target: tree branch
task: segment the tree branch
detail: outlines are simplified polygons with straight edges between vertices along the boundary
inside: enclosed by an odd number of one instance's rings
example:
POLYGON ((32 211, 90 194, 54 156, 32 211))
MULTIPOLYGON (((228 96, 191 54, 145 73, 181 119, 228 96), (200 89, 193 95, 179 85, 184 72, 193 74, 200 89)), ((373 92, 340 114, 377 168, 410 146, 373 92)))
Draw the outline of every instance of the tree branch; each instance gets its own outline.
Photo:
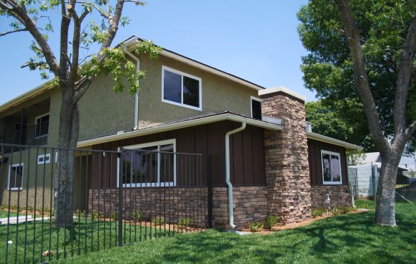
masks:
MULTIPOLYGON (((69 63, 67 61, 68 55, 68 37, 70 21, 71 21, 67 13, 65 0, 61 0, 61 10, 62 16, 61 21, 60 52, 61 56, 60 57, 60 71, 58 75, 57 75, 59 79, 60 83, 61 89, 64 92, 66 89, 67 83, 66 83, 68 76, 67 72, 69 63)), ((72 5, 72 1, 67 5, 72 5)))
POLYGON ((349 46, 353 63, 354 75, 356 86, 360 96, 369 125, 371 136, 373 140, 382 147, 390 148, 390 144, 387 139, 383 135, 379 115, 371 92, 367 74, 365 68, 364 58, 360 41, 359 29, 357 27, 348 4, 348 0, 334 0, 339 12, 341 20, 345 28, 345 32, 349 46))
POLYGON ((6 36, 6 35, 14 33, 22 32, 29 31, 25 28, 21 29, 18 29, 14 30, 1 33, 0 32, 0 37, 6 36))
POLYGON ((93 4, 92 6, 100 13, 100 15, 107 19, 110 19, 110 14, 107 13, 103 10, 97 6, 93 4))
MULTIPOLYGON (((107 48, 111 46, 111 44, 115 37, 118 28, 122 13, 125 0, 118 0, 115 8, 114 15, 108 17, 109 27, 107 31, 108 35, 106 39, 103 43, 98 53, 98 57, 99 61, 102 61, 106 58, 103 51, 107 48)), ((85 93, 94 78, 92 77, 85 78, 87 79, 82 78, 78 83, 75 96, 74 94, 74 99, 77 103, 80 99, 85 93)))
MULTIPOLYGON (((75 10, 74 6, 69 6, 68 4, 68 11, 70 15, 74 20, 74 29, 72 41, 72 55, 73 55, 70 74, 69 73, 69 78, 71 83, 75 83, 78 73, 76 69, 78 69, 79 63, 79 54, 81 30, 81 22, 75 10)), ((84 10, 83 16, 85 17, 86 16, 85 11, 84 10)))
POLYGON ((396 91, 395 95, 394 114, 394 127, 396 135, 404 132, 406 125, 406 109, 409 86, 413 69, 414 56, 416 51, 416 8, 415 10, 408 31, 404 48, 400 58, 396 91))
POLYGON ((416 130, 416 121, 412 121, 414 122, 406 129, 405 134, 408 137, 412 136, 413 132, 414 134, 416 130))
POLYGON ((20 7, 13 1, 5 0, 1 2, 3 2, 8 4, 13 7, 7 11, 9 14, 21 22, 30 33, 37 43, 40 46, 51 71, 56 75, 59 73, 59 67, 55 56, 52 50, 46 40, 40 32, 35 23, 29 16, 25 7, 22 0, 20 7))
POLYGON ((104 41, 100 49, 99 56, 104 56, 102 55, 101 55, 103 50, 109 47, 114 39, 115 36, 118 29, 120 18, 121 20, 122 9, 123 11, 124 0, 117 0, 116 9, 115 7, 114 15, 108 18, 109 22, 109 27, 107 31, 108 35, 107 39, 104 41))

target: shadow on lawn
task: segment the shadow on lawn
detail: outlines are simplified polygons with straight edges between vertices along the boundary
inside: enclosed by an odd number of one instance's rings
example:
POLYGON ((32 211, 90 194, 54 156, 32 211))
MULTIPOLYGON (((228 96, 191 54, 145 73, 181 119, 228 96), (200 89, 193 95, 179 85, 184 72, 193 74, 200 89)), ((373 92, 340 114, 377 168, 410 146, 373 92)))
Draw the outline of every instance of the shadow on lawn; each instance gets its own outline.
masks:
POLYGON ((338 262, 358 263, 364 261, 371 262, 385 262, 406 263, 416 261, 415 257, 408 248, 403 248, 403 245, 414 245, 416 225, 409 216, 397 215, 397 220, 400 226, 395 228, 378 226, 374 225, 374 212, 353 214, 326 219, 298 229, 281 231, 270 235, 256 235, 240 236, 236 234, 223 233, 216 231, 210 231, 198 234, 177 237, 172 245, 175 250, 170 250, 163 254, 164 262, 185 262, 198 263, 205 262, 220 263, 240 262, 261 263, 288 262, 316 263, 325 262, 331 263, 338 262))

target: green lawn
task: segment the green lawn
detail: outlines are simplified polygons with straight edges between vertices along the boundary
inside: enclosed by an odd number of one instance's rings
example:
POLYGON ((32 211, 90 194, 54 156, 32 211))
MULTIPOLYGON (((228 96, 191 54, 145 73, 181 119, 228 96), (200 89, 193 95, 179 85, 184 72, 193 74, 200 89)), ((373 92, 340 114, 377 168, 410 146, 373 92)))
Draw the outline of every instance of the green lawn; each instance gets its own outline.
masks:
MULTIPOLYGON (((116 248, 61 261, 65 263, 367 263, 416 263, 416 206, 402 203, 397 203, 397 219, 398 227, 381 227, 373 224, 374 211, 356 214, 343 215, 318 221, 312 224, 297 229, 282 231, 269 235, 261 235, 257 234, 242 236, 235 234, 211 230, 199 233, 181 234, 173 237, 157 239, 120 248, 116 248)), ((374 203, 370 201, 357 201, 357 205, 361 207, 374 208, 374 203)))
MULTIPOLYGON (((7 218, 8 216, 8 211, 6 210, 0 210, 0 218, 7 218)), ((13 217, 17 215, 18 214, 14 212, 10 212, 10 216, 13 217)), ((21 214, 20 214, 21 216, 23 215, 21 214)))
MULTIPOLYGON (((48 262, 66 257, 81 255, 92 252, 100 251, 117 246, 118 236, 118 222, 114 221, 101 221, 82 218, 74 218, 74 223, 73 228, 63 229, 57 230, 52 223, 48 220, 15 224, 0 226, 0 263, 32 263, 32 258, 37 263, 48 262), (53 255, 42 256, 42 252, 53 251, 53 255), (13 242, 8 245, 7 241, 13 242)), ((147 222, 146 226, 127 223, 122 225, 124 244, 131 244, 135 242, 153 239, 171 235, 175 232, 164 227, 152 227, 147 222)), ((36 219, 40 220, 39 215, 36 219)))

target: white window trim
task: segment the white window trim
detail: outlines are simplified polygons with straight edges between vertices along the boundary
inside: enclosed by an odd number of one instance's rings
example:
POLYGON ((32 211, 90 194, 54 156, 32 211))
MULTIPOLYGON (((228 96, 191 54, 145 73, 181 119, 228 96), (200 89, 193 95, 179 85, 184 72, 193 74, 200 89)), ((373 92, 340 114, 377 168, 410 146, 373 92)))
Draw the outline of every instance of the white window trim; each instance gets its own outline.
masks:
POLYGON ((44 135, 38 136, 36 136, 36 132, 37 126, 36 128, 37 124, 37 120, 45 116, 46 116, 50 115, 49 111, 48 113, 46 113, 42 115, 35 117, 35 139, 38 139, 43 138, 48 136, 49 132, 49 127, 48 129, 48 133, 44 135))
POLYGON ((51 162, 51 155, 49 152, 48 154, 44 154, 38 155, 37 159, 37 163, 38 165, 42 165, 47 164, 51 162), (44 161, 43 162, 39 160, 42 158, 44 158, 44 161))
POLYGON ((13 164, 9 165, 8 177, 7 184, 7 190, 10 191, 15 191, 22 190, 23 184, 24 167, 24 163, 15 163, 17 164, 13 164), (10 188, 10 180, 11 172, 13 167, 18 167, 21 166, 22 168, 21 183, 21 187, 16 187, 10 188))
MULTIPOLYGON (((250 108, 251 118, 255 118, 253 116, 253 106, 252 104, 253 100, 262 103, 262 100, 261 99, 256 97, 250 96, 250 108)), ((263 117, 262 113, 261 112, 261 117, 263 117)), ((261 119, 262 121, 262 118, 261 119)))
MULTIPOLYGON (((326 185, 342 185, 342 180, 343 182, 342 175, 342 170, 341 157, 340 153, 323 150, 321 150, 321 164, 322 176, 323 184, 326 185), (340 171, 340 181, 325 181, 324 179, 324 175, 323 158, 323 154, 327 154, 335 156, 338 156, 340 171)), ((332 167, 331 170, 331 179, 333 179, 332 167)))
MULTIPOLYGON (((157 170, 158 170, 157 176, 158 182, 156 183, 123 183, 123 187, 128 188, 154 187, 171 187, 176 186, 177 178, 176 171, 177 173, 176 166, 176 139, 170 139, 168 140, 158 141, 140 144, 127 146, 122 147, 125 149, 135 149, 156 146, 158 146, 158 151, 160 151, 160 146, 163 145, 173 144, 174 161, 173 172, 174 173, 173 178, 173 182, 160 182, 160 153, 158 153, 158 166, 157 170)), ((117 158, 117 187, 119 187, 120 167, 120 158, 117 158)), ((121 148, 118 148, 119 152, 121 148)))
POLYGON ((202 79, 198 77, 179 71, 162 65, 162 81, 161 79, 162 87, 162 98, 161 96, 162 102, 170 104, 187 108, 195 110, 202 111, 202 79), (182 76, 181 81, 181 101, 182 103, 179 103, 164 99, 164 74, 165 70, 169 71, 171 72, 182 76), (183 76, 185 76, 199 81, 199 107, 196 107, 184 104, 183 101, 183 76))

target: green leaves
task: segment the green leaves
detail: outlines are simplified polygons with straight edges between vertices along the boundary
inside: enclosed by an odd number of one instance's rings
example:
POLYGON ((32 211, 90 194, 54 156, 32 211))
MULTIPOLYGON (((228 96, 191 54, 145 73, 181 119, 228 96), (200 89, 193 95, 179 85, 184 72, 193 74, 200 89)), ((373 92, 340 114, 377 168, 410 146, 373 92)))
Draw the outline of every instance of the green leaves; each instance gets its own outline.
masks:
MULTIPOLYGON (((393 123, 393 110, 395 92, 398 75, 399 59, 402 52, 410 21, 416 6, 416 0, 350 0, 349 3, 355 20, 360 32, 360 40, 364 57, 365 66, 369 81, 372 95, 376 104, 383 130, 387 136, 394 134, 393 123)), ((304 81, 307 88, 317 92, 318 98, 325 100, 325 104, 332 107, 339 107, 350 109, 347 103, 348 100, 359 101, 359 96, 355 86, 353 68, 349 49, 337 8, 332 1, 322 0, 311 0, 307 5, 302 7, 298 14, 298 18, 301 23, 298 30, 303 45, 310 53, 302 58, 303 63, 301 68, 304 73, 304 81)), ((415 120, 416 116, 410 106, 416 101, 410 95, 407 103, 412 116, 409 120, 415 120)), ((416 91, 416 80, 414 76, 410 85, 410 91, 416 91)), ((367 119, 363 118, 361 127, 366 125, 367 119)))
MULTIPOLYGON (((114 82, 113 91, 120 92, 126 89, 133 94, 140 90, 139 81, 145 77, 145 72, 137 69, 136 63, 126 58, 125 53, 121 48, 108 48, 104 50, 102 55, 103 59, 100 62, 97 56, 93 56, 89 61, 80 67, 79 73, 80 77, 95 77, 102 73, 106 75, 111 76, 114 82)), ((147 54, 152 58, 156 58, 160 52, 161 48, 152 44, 153 43, 149 41, 139 43, 136 47, 136 52, 138 48, 143 54, 147 54)))
POLYGON ((153 44, 152 41, 148 40, 150 41, 143 41, 138 44, 135 49, 136 53, 141 54, 148 54, 151 59, 157 59, 159 55, 162 52, 162 48, 153 44))

